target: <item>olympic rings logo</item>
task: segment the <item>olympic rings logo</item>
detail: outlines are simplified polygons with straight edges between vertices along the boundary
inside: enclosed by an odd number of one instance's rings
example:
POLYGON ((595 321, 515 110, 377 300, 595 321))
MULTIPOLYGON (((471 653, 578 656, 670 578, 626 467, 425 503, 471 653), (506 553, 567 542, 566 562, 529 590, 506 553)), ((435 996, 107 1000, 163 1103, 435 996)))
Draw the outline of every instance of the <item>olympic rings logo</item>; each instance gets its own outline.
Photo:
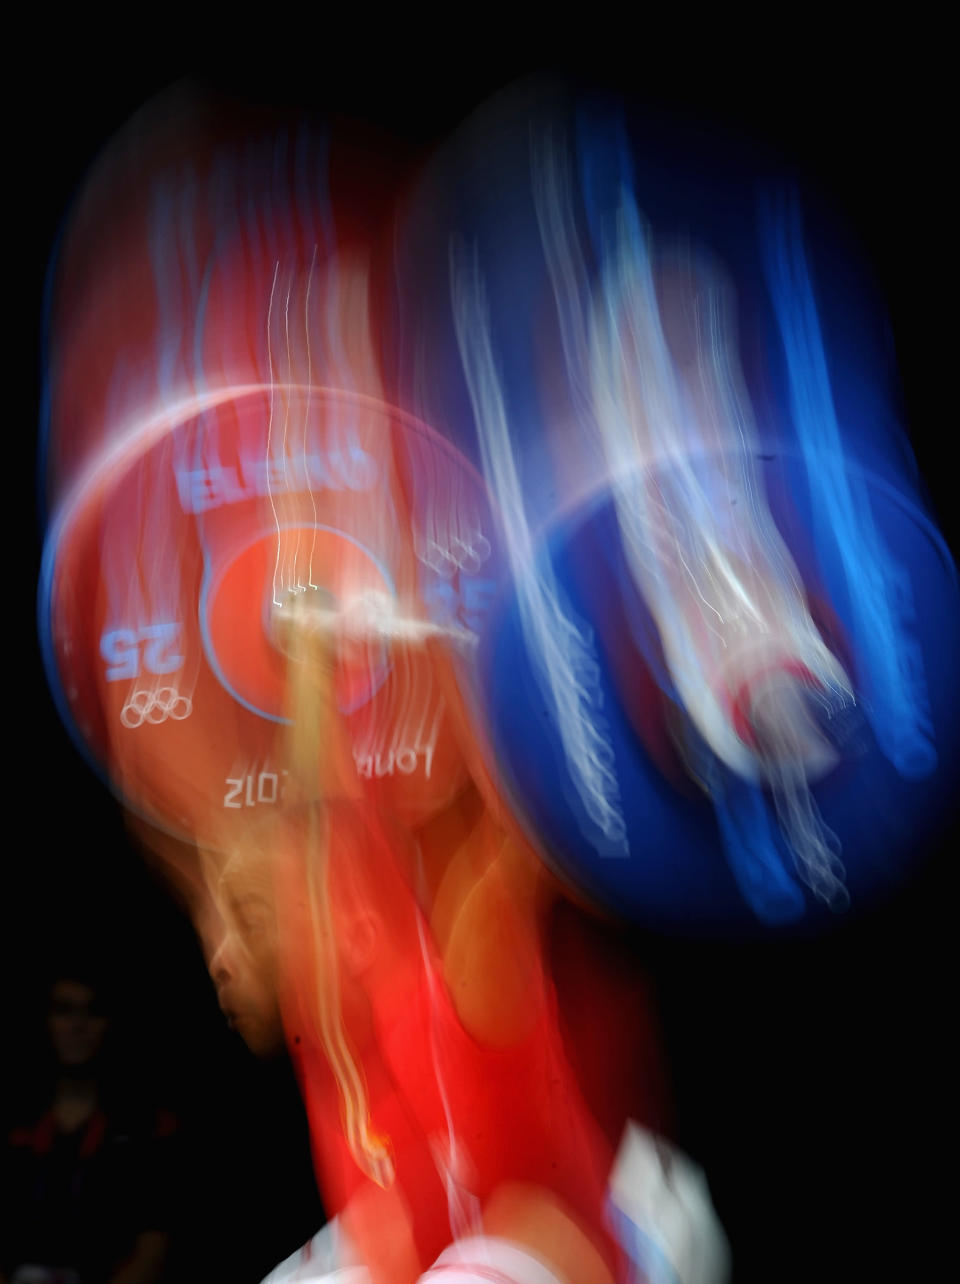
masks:
POLYGON ((478 530, 472 534, 472 542, 468 543, 458 537, 452 537, 448 542, 448 546, 444 547, 434 539, 421 540, 417 553, 418 559, 444 578, 451 578, 457 570, 468 575, 476 574, 490 556, 491 548, 489 540, 478 530))
POLYGON ((123 707, 120 717, 122 724, 129 729, 140 727, 145 722, 155 725, 161 724, 169 718, 180 722, 190 716, 193 707, 191 697, 181 694, 175 687, 163 686, 152 691, 142 690, 135 692, 123 707))

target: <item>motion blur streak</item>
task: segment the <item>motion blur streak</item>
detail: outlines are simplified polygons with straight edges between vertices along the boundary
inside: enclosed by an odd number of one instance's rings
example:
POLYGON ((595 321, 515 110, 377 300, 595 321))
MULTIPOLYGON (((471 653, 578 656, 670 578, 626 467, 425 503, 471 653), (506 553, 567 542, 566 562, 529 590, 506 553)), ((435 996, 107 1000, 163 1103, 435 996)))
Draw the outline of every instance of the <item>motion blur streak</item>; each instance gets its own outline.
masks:
POLYGON ((837 544, 855 622, 857 652, 867 693, 866 710, 881 749, 900 773, 909 778, 922 778, 935 770, 937 759, 922 663, 903 626, 910 612, 910 575, 890 554, 874 521, 867 490, 859 470, 846 457, 835 409, 818 314, 802 240, 798 202, 794 199, 784 208, 766 211, 764 231, 765 266, 787 362, 794 425, 806 465, 817 535, 837 544))
MULTIPOLYGON (((622 184, 615 226, 602 228, 600 281, 591 301, 583 296, 585 275, 563 178, 567 168, 548 146, 534 163, 538 218, 558 308, 568 380, 586 427, 598 433, 607 459, 623 545, 634 580, 654 616, 678 699, 717 758, 745 780, 769 785, 783 830, 805 881, 828 903, 842 896, 842 869, 807 785, 837 760, 798 685, 809 690, 824 711, 854 701, 849 681, 812 623, 793 562, 771 519, 751 462, 752 420, 731 331, 729 294, 714 267, 685 247, 656 261, 627 184, 622 184), (587 384, 589 404, 578 393, 587 384)), ((779 882, 776 855, 766 827, 749 826, 750 841, 733 846, 739 864, 757 861, 779 882)), ((742 830, 723 825, 729 839, 742 830)))
POLYGON ((477 426, 485 474, 498 503, 504 530, 504 539, 515 580, 526 642, 535 660, 543 694, 549 700, 573 782, 588 816, 601 829, 609 855, 629 855, 627 836, 619 804, 619 792, 612 752, 606 737, 595 674, 596 668, 589 627, 574 620, 562 601, 547 555, 535 555, 513 452, 507 414, 491 345, 490 330, 478 265, 466 266, 460 253, 452 258, 452 303, 457 336, 477 426))

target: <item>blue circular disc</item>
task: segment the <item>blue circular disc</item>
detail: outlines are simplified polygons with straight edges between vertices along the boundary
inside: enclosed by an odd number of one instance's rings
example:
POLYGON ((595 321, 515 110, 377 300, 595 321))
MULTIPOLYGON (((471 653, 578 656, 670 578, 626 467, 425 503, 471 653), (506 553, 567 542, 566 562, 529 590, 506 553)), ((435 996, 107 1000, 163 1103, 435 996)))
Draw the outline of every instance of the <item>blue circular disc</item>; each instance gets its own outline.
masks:
MULTIPOLYGON (((589 736, 565 745, 542 642, 530 641, 529 612, 511 589, 484 633, 480 665, 492 745, 506 788, 557 873, 597 905, 655 930, 726 935, 810 930, 832 915, 801 880, 768 792, 737 777, 712 756, 677 700, 651 618, 628 572, 610 492, 603 491, 547 531, 538 550, 542 566, 550 565, 563 612, 588 642, 590 656, 577 675, 589 736), (569 765, 587 740, 606 804, 591 803, 582 772, 569 765)), ((882 479, 847 465, 851 485, 867 500, 874 529, 846 531, 817 515, 804 465, 795 454, 759 455, 756 464, 775 522, 800 572, 813 620, 853 681, 858 705, 845 724, 832 728, 840 763, 811 789, 822 823, 836 835, 850 905, 854 912, 897 888, 943 824, 958 777, 960 602, 955 566, 937 530, 914 502, 882 479), (865 585, 881 583, 884 609, 878 613, 865 585), (878 618, 889 625, 890 636, 879 636, 878 618)))

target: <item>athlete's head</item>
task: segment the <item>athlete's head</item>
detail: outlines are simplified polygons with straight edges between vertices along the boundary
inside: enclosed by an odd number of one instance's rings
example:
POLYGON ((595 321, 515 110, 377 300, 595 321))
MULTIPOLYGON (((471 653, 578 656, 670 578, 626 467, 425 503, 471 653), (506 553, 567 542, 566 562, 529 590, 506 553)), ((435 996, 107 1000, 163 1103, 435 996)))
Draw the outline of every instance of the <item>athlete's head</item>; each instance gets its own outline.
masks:
POLYGON ((355 1038, 364 1038, 370 1004, 386 984, 392 989, 417 946, 415 903, 393 847, 355 804, 318 803, 279 810, 248 834, 211 873, 212 924, 200 932, 208 939, 209 967, 221 1008, 254 1053, 265 1055, 281 1045, 284 1018, 295 1023, 333 996, 355 1038))
POLYGON ((256 1055, 268 1055, 280 1049, 283 1041, 278 989, 278 921, 273 869, 268 853, 259 842, 249 840, 235 850, 220 870, 211 874, 213 912, 206 934, 210 940, 209 970, 217 991, 218 1001, 229 1022, 256 1055))

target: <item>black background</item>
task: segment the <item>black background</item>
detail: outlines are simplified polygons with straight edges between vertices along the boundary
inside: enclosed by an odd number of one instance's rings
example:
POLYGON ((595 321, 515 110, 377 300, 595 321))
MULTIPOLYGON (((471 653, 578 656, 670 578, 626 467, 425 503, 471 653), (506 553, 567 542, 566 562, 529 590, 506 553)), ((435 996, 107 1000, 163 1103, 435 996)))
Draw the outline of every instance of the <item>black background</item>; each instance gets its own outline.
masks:
MULTIPOLYGON (((191 928, 130 846, 114 805, 67 741, 47 694, 37 647, 34 603, 40 544, 33 502, 43 273, 62 212, 94 155, 144 100, 185 73, 204 73, 231 89, 366 117, 417 147, 440 138, 487 95, 522 73, 558 70, 632 93, 653 108, 686 114, 772 145, 828 195, 862 240, 888 303, 913 444, 949 541, 957 549, 949 426, 952 420, 954 255, 946 107, 936 34, 916 31, 710 31, 694 49, 691 32, 574 32, 537 45, 486 17, 480 37, 439 27, 367 50, 368 33, 332 36, 320 24, 293 66, 285 54, 295 27, 260 59, 166 57, 146 38, 85 36, 72 55, 38 61, 9 124, 11 264, 18 287, 8 302, 15 343, 7 373, 12 390, 9 569, 15 575, 6 618, 14 712, 6 779, 8 830, 5 882, 9 1041, 4 1056, 23 1092, 37 1060, 29 1041, 38 988, 52 957, 92 947, 108 960, 125 997, 135 1062, 151 1092, 169 1099, 194 1129, 195 1260, 223 1263, 210 1277, 252 1282, 310 1232, 316 1220, 301 1112, 285 1066, 258 1066, 223 1028, 191 928)), ((658 991, 682 1143, 704 1164, 734 1248, 736 1281, 893 1279, 941 1263, 949 1243, 943 1170, 951 1164, 948 1058, 952 834, 945 834, 895 902, 814 943, 762 947, 651 945, 641 947, 658 991)))

